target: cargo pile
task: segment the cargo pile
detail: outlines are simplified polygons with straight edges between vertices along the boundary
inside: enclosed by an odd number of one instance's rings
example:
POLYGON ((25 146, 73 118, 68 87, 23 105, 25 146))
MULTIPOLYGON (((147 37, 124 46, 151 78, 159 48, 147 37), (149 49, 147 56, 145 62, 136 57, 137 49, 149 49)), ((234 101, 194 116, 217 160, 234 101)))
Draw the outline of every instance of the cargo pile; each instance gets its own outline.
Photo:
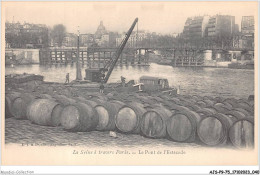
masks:
POLYGON ((238 148, 254 148, 254 100, 251 98, 247 99, 223 98, 219 97, 174 95, 171 96, 162 94, 149 95, 144 93, 122 93, 112 92, 105 94, 95 93, 80 91, 75 88, 68 88, 43 83, 35 86, 31 92, 24 88, 13 88, 6 90, 5 99, 5 117, 14 117, 17 119, 27 119, 36 125, 60 127, 69 132, 87 132, 95 130, 100 131, 113 131, 128 134, 139 134, 145 137, 156 139, 157 138, 163 138, 178 142, 196 143, 209 146, 219 146, 232 145, 238 148))

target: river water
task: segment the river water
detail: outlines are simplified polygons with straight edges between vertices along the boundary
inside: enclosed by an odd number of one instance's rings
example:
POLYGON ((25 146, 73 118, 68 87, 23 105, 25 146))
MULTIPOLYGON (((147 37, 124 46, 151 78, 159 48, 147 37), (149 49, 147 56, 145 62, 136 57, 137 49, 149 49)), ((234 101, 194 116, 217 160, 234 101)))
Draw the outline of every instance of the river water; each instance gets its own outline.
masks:
MULTIPOLYGON (((151 63, 150 66, 138 66, 124 65, 115 67, 108 82, 116 82, 120 81, 120 76, 126 77, 126 81, 132 80, 138 81, 140 77, 144 75, 149 76, 155 76, 164 78, 168 79, 170 86, 180 87, 180 93, 187 95, 214 96, 230 97, 241 98, 248 98, 248 96, 254 94, 254 70, 233 69, 223 68, 203 68, 199 67, 193 68, 175 67, 163 65, 159 65, 155 63, 151 63)), ((65 82, 66 73, 70 73, 70 78, 71 80, 75 79, 76 75, 76 65, 54 65, 50 66, 30 65, 20 65, 13 68, 9 67, 5 68, 5 74, 18 73, 30 73, 43 75, 45 81, 65 82)), ((85 75, 85 67, 82 67, 82 77, 86 76, 85 75)))

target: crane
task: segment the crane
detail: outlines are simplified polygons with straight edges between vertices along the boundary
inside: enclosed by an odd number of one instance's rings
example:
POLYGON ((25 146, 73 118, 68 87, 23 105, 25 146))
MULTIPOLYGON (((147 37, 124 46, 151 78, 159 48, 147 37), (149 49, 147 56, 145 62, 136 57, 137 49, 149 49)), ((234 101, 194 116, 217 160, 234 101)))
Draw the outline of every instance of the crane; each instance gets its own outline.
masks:
POLYGON ((86 69, 86 75, 85 79, 94 82, 100 82, 107 83, 108 80, 119 58, 130 36, 135 26, 138 21, 138 18, 136 18, 128 31, 125 36, 117 50, 112 58, 104 67, 99 69, 99 70, 91 68, 86 69))

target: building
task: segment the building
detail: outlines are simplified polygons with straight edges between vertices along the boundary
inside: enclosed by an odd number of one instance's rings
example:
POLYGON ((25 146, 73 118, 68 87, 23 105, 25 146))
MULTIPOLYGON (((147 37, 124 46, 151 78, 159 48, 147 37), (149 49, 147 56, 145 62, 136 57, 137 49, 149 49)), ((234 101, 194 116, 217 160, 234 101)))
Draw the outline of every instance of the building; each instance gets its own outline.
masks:
POLYGON ((87 47, 92 45, 94 43, 95 39, 94 34, 81 34, 80 37, 80 45, 83 46, 87 47))
POLYGON ((210 17, 207 28, 207 36, 210 37, 221 37, 219 38, 229 37, 237 33, 238 33, 238 25, 235 24, 235 18, 234 16, 226 15, 216 15, 211 17, 210 17))
POLYGON ((207 33, 206 31, 209 20, 210 17, 206 15, 205 16, 201 16, 191 17, 187 19, 184 26, 183 35, 184 39, 191 40, 205 37, 207 33))
POLYGON ((241 44, 243 48, 254 48, 254 31, 255 33, 254 26, 254 16, 243 16, 241 22, 241 31, 242 35, 241 42, 243 44, 241 44))
POLYGON ((48 31, 49 31, 46 25, 40 24, 32 24, 24 22, 24 24, 19 23, 21 22, 13 23, 6 22, 5 25, 5 37, 6 45, 12 48, 41 48, 48 47, 48 31))
POLYGON ((241 26, 241 33, 244 35, 253 35, 254 33, 254 16, 244 16, 242 17, 241 26))
MULTIPOLYGON (((149 33, 143 30, 139 30, 138 32, 134 31, 131 34, 126 45, 126 47, 136 47, 139 45, 137 44, 141 42, 145 39, 147 39, 148 34, 149 33)), ((116 39, 116 47, 118 47, 121 43, 125 37, 125 33, 122 34, 118 37, 116 39)))
POLYGON ((190 24, 189 29, 190 38, 201 38, 205 36, 206 34, 206 28, 208 24, 209 20, 209 16, 198 16, 193 18, 190 24))
POLYGON ((109 32, 109 45, 108 43, 109 47, 116 47, 116 38, 120 37, 118 36, 120 35, 116 32, 109 32))
POLYGON ((62 46, 69 47, 77 47, 77 35, 72 33, 66 33, 65 37, 63 39, 62 46))
POLYGON ((98 27, 96 32, 95 33, 95 38, 96 38, 100 39, 102 36, 103 35, 108 34, 108 33, 104 25, 103 26, 103 21, 100 21, 100 25, 98 27))
POLYGON ((184 39, 189 39, 189 34, 190 36, 189 31, 189 27, 191 23, 192 19, 193 18, 187 18, 187 19, 184 26, 183 33, 182 35, 184 39))

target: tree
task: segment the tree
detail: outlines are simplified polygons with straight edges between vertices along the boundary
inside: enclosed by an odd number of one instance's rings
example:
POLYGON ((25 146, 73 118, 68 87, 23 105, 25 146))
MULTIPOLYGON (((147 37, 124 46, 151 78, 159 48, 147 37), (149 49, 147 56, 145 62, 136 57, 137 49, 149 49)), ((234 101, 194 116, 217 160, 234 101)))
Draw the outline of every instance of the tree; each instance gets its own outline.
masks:
POLYGON ((66 34, 66 27, 62 24, 58 24, 54 26, 51 32, 51 38, 53 39, 54 43, 58 43, 58 46, 61 47, 62 45, 63 40, 66 34))

